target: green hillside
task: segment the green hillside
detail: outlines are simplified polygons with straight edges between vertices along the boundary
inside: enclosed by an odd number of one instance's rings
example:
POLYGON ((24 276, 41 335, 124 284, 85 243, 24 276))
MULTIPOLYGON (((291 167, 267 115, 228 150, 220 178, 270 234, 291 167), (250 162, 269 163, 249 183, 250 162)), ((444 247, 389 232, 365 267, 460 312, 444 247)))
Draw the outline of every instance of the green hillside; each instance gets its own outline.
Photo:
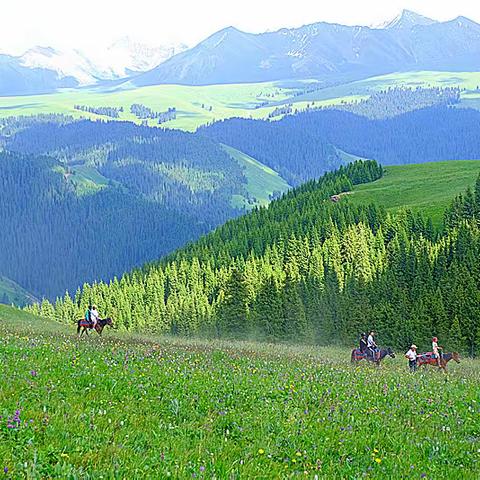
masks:
MULTIPOLYGON (((177 108, 177 119, 167 122, 163 126, 191 131, 195 130, 198 126, 217 120, 234 117, 253 118, 266 118, 278 106, 292 103, 296 109, 304 109, 314 101, 316 107, 331 105, 365 98, 375 92, 395 86, 412 87, 449 87, 458 86, 463 89, 461 106, 470 106, 475 108, 479 105, 480 93, 476 89, 480 82, 480 74, 476 72, 408 72, 386 75, 324 88, 314 80, 269 82, 261 83, 197 86, 162 85, 136 88, 128 84, 115 88, 97 88, 73 90, 65 90, 52 94, 11 97, 0 97, 0 118, 11 116, 47 113, 59 113, 96 119, 108 117, 77 111, 73 105, 123 107, 118 120, 142 122, 130 112, 130 106, 134 103, 140 103, 156 111, 164 111, 171 107, 177 108), (308 90, 314 90, 308 93, 302 93, 308 90)), ((149 120, 148 124, 152 126, 158 125, 155 120, 149 120)))
POLYGON ((373 203, 383 206, 389 210, 395 211, 405 207, 415 212, 420 212, 431 218, 434 223, 439 226, 442 222, 444 211, 451 203, 454 196, 462 192, 469 186, 473 186, 480 171, 480 160, 466 160, 464 161, 450 161, 400 166, 392 166, 386 167, 384 177, 372 183, 355 186, 348 198, 353 204, 364 204, 373 203))
POLYGON ((38 301, 36 298, 16 283, 5 277, 0 276, 0 302, 7 304, 14 304, 20 306, 24 306, 32 303, 38 301))
MULTIPOLYGON (((200 125, 216 120, 238 116, 250 118, 265 118, 275 107, 259 107, 274 100, 279 101, 287 98, 304 87, 307 82, 298 82, 284 87, 282 82, 260 83, 232 85, 193 86, 163 85, 139 88, 124 86, 117 89, 107 90, 98 88, 75 90, 67 90, 53 94, 13 97, 0 97, 0 117, 49 113, 59 113, 71 115, 75 117, 100 118, 107 119, 107 117, 79 111, 74 109, 74 105, 123 107, 124 111, 120 115, 118 119, 142 123, 139 119, 129 111, 133 103, 145 105, 155 111, 164 111, 171 107, 177 108, 177 118, 161 126, 193 131, 200 125)), ((157 121, 149 119, 148 124, 152 126, 159 125, 157 121)))
POLYGON ((235 206, 241 207, 246 206, 247 208, 256 205, 265 206, 269 204, 273 194, 278 195, 287 191, 290 187, 286 181, 276 172, 267 166, 240 151, 226 145, 222 146, 228 154, 239 162, 245 169, 245 175, 247 179, 247 191, 250 197, 251 202, 239 196, 235 196, 233 199, 235 206))

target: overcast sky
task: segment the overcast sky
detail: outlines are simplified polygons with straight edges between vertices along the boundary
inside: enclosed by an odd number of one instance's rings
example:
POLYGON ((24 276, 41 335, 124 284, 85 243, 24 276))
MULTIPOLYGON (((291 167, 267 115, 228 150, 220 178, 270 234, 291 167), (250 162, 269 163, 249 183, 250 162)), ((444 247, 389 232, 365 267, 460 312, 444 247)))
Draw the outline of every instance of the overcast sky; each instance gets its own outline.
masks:
POLYGON ((255 33, 286 27, 295 27, 320 21, 362 25, 377 24, 394 17, 405 8, 439 20, 448 20, 463 14, 480 23, 480 0, 301 0, 93 0, 0 0, 0 51, 19 53, 28 47, 36 45, 68 48, 73 47, 86 48, 108 44, 125 35, 155 45, 172 42, 182 42, 192 46, 219 29, 232 25, 242 30, 255 33))

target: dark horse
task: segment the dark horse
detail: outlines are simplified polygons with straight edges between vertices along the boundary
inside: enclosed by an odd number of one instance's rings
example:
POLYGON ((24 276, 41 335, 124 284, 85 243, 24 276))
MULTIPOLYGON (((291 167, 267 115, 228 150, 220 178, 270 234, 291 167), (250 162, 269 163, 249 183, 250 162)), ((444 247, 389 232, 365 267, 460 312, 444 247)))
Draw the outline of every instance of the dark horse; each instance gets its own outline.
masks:
POLYGON ((423 366, 430 365, 438 367, 439 369, 443 369, 445 373, 447 369, 447 365, 449 361, 453 360, 457 363, 460 363, 460 355, 456 352, 451 352, 443 354, 440 358, 440 362, 438 362, 438 358, 434 358, 431 352, 420 354, 417 357, 417 366, 423 366))
MULTIPOLYGON (((91 323, 84 319, 77 320, 77 332, 81 337, 86 332, 88 336, 88 330, 93 328, 91 325, 91 323)), ((111 318, 106 318, 104 319, 99 319, 96 325, 95 329, 100 336, 104 328, 108 325, 113 327, 113 323, 111 318)))
POLYGON ((367 354, 367 351, 362 353, 359 349, 353 349, 351 356, 351 363, 357 363, 362 360, 366 360, 374 363, 378 366, 383 359, 387 356, 390 356, 391 358, 395 358, 395 354, 389 346, 388 348, 384 348, 374 353, 373 357, 367 354))

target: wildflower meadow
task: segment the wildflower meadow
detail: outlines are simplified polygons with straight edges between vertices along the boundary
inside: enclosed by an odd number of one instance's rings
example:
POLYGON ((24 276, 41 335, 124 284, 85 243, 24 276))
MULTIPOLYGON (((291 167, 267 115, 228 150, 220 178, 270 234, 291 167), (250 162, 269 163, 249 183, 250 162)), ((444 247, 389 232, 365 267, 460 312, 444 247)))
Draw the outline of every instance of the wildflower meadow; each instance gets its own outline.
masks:
POLYGON ((207 479, 268 479, 272 478, 343 479, 479 479, 480 466, 480 362, 462 359, 461 364, 450 364, 446 375, 430 367, 411 375, 400 351, 395 359, 388 358, 379 368, 369 365, 351 366, 348 349, 304 347, 154 338, 120 334, 113 330, 78 340, 72 327, 52 323, 7 308, 0 308, 0 478, 120 479, 150 478, 207 479))

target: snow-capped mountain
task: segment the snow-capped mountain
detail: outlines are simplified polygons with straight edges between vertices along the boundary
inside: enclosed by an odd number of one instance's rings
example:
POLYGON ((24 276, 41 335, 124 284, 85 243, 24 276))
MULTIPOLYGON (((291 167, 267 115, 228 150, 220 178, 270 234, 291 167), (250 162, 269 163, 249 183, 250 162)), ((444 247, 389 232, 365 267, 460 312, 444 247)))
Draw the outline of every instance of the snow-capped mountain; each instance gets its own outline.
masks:
POLYGON ((115 80, 137 74, 154 68, 177 53, 186 50, 186 46, 182 44, 170 44, 154 47, 134 41, 127 36, 115 42, 106 48, 92 51, 82 51, 77 49, 61 50, 50 47, 35 46, 27 51, 18 58, 21 65, 28 68, 43 69, 56 72, 60 78, 71 77, 77 80, 79 86, 91 85, 103 80, 115 80))

